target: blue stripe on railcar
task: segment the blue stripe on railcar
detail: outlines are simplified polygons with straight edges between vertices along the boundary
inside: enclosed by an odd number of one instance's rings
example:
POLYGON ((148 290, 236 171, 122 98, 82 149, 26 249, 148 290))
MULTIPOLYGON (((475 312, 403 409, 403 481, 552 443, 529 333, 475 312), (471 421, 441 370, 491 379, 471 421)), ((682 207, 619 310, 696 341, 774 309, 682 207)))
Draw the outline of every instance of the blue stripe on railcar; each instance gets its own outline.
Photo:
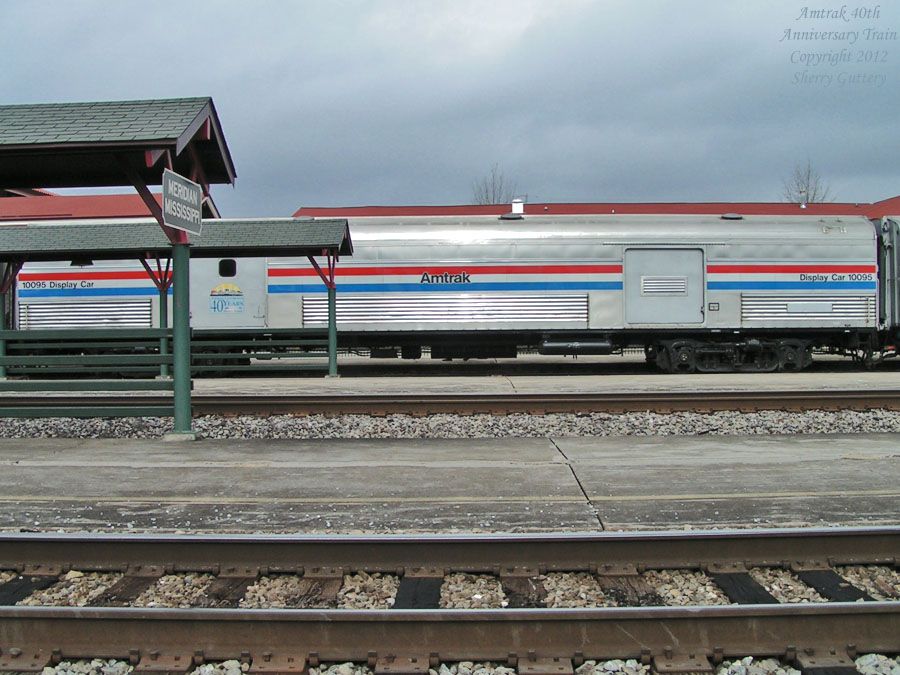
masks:
MULTIPOLYGON (((440 284, 400 283, 374 284, 337 284, 338 293, 426 292, 518 291, 524 291, 623 290, 622 281, 609 282, 566 282, 490 283, 440 284)), ((269 284, 268 293, 319 293, 327 290, 323 284, 269 284)))
MULTIPOLYGON (((99 287, 101 288, 47 289, 21 289, 17 291, 17 295, 22 298, 75 297, 120 296, 157 296, 160 292, 154 287, 121 288, 109 287, 99 287)), ((171 294, 171 288, 168 293, 171 294)))
POLYGON ((835 290, 876 290, 876 281, 855 282, 833 281, 806 282, 770 281, 708 281, 707 286, 708 290, 818 290, 822 289, 835 290))

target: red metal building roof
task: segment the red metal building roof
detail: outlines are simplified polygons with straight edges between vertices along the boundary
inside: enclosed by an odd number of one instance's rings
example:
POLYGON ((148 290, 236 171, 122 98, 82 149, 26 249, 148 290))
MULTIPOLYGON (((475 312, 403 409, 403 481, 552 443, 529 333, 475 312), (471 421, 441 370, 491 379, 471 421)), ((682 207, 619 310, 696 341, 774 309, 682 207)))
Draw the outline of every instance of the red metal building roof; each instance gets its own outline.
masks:
MULTIPOLYGON (((21 220, 47 220, 52 219, 145 217, 151 215, 149 209, 138 194, 128 194, 77 196, 51 196, 16 198, 11 197, 0 200, 0 221, 21 220)), ((154 195, 157 201, 161 203, 161 195, 154 195)))
MULTIPOLYGON (((94 195, 57 195, 49 194, 41 196, 13 197, 0 198, 0 221, 23 221, 69 219, 115 218, 144 217, 151 215, 147 206, 137 193, 94 195)), ((203 199, 203 217, 220 217, 211 199, 203 199)), ((161 194, 152 194, 153 198, 161 205, 161 194)))
MULTIPOLYGON (((873 203, 812 203, 803 207, 795 203, 761 202, 647 203, 524 203, 524 215, 656 214, 713 215, 732 213, 747 215, 860 215, 873 218, 900 214, 900 196, 873 203)), ((360 217, 383 216, 427 216, 502 215, 510 212, 510 205, 492 205, 406 206, 314 207, 302 207, 292 214, 296 217, 360 217)))

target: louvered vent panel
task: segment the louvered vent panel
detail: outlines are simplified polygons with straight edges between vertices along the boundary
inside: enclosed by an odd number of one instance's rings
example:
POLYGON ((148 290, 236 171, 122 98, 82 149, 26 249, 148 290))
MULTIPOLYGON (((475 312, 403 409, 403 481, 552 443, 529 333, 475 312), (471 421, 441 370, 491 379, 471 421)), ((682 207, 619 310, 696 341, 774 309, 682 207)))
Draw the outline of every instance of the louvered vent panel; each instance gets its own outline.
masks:
POLYGON ((105 302, 30 303, 20 303, 18 317, 20 329, 93 328, 126 327, 152 327, 151 300, 144 300, 105 302))
POLYGON ((673 295, 687 295, 687 277, 641 276, 641 295, 646 296, 673 295))
MULTIPOLYGON (((337 323, 383 325, 406 323, 429 324, 449 324, 457 322, 494 323, 508 323, 528 321, 559 322, 588 322, 587 295, 533 296, 440 296, 381 297, 338 297, 336 301, 337 323)), ((303 326, 327 324, 327 298, 304 297, 302 302, 303 326)))
POLYGON ((814 320, 819 321, 848 322, 859 324, 874 325, 876 318, 876 309, 875 298, 871 296, 808 296, 741 296, 742 321, 814 320))

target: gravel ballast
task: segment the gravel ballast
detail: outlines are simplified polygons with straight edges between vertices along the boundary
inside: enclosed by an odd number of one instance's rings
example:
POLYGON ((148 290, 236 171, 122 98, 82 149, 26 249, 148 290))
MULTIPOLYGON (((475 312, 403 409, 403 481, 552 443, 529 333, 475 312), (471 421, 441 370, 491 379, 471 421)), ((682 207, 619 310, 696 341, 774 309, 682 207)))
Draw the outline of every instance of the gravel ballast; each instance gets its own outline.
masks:
MULTIPOLYGON (((44 667, 42 675, 126 675, 132 671, 132 666, 125 662, 112 660, 95 659, 70 662, 64 661, 54 667, 44 667)), ((799 671, 772 658, 758 659, 749 656, 745 658, 722 662, 716 669, 716 675, 799 675, 799 671)), ((633 659, 603 661, 587 660, 575 669, 576 675, 650 675, 650 666, 644 665, 633 659)), ((429 669, 429 675, 515 675, 516 669, 495 663, 466 661, 455 663, 442 663, 436 668, 429 669)), ((856 658, 855 667, 863 675, 896 675, 900 667, 898 660, 881 654, 866 654, 856 658)), ((324 664, 309 669, 309 675, 372 675, 373 671, 366 664, 348 663, 324 664)), ((193 670, 190 675, 241 675, 249 669, 248 665, 235 660, 204 664, 193 670)))
MULTIPOLYGON (((682 412, 663 414, 653 412, 525 415, 462 415, 438 414, 421 417, 401 414, 384 416, 348 415, 333 417, 318 415, 305 416, 273 415, 265 417, 247 416, 199 416, 192 421, 194 432, 211 439, 323 439, 464 438, 646 436, 692 435, 844 434, 849 433, 900 433, 900 411, 879 410, 861 411, 819 411, 800 412, 768 411, 749 413, 734 411, 707 413, 682 412)), ((0 438, 159 438, 172 430, 171 418, 50 418, 32 419, 0 418, 0 438)))

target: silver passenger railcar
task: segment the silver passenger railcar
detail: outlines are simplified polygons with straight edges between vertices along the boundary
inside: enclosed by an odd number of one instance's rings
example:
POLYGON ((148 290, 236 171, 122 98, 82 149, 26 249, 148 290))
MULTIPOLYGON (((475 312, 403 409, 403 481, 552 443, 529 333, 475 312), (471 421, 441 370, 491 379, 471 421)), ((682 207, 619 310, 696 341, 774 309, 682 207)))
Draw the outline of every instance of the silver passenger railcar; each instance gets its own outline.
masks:
MULTIPOLYGON (((897 318, 881 293, 879 270, 896 269, 896 260, 879 260, 893 251, 885 242, 896 238, 897 223, 886 220, 884 230, 863 217, 611 216, 532 216, 509 220, 492 217, 418 217, 350 218, 355 255, 339 267, 338 318, 343 344, 415 358, 426 348, 437 358, 512 356, 521 348, 534 348, 546 354, 605 354, 636 346, 645 348, 649 358, 667 370, 692 371, 801 369, 809 364, 813 348, 827 349, 869 360, 891 344, 897 318)), ((324 297, 305 282, 309 272, 286 261, 269 262, 269 315, 282 317, 291 325, 315 325, 324 323, 324 297)))

